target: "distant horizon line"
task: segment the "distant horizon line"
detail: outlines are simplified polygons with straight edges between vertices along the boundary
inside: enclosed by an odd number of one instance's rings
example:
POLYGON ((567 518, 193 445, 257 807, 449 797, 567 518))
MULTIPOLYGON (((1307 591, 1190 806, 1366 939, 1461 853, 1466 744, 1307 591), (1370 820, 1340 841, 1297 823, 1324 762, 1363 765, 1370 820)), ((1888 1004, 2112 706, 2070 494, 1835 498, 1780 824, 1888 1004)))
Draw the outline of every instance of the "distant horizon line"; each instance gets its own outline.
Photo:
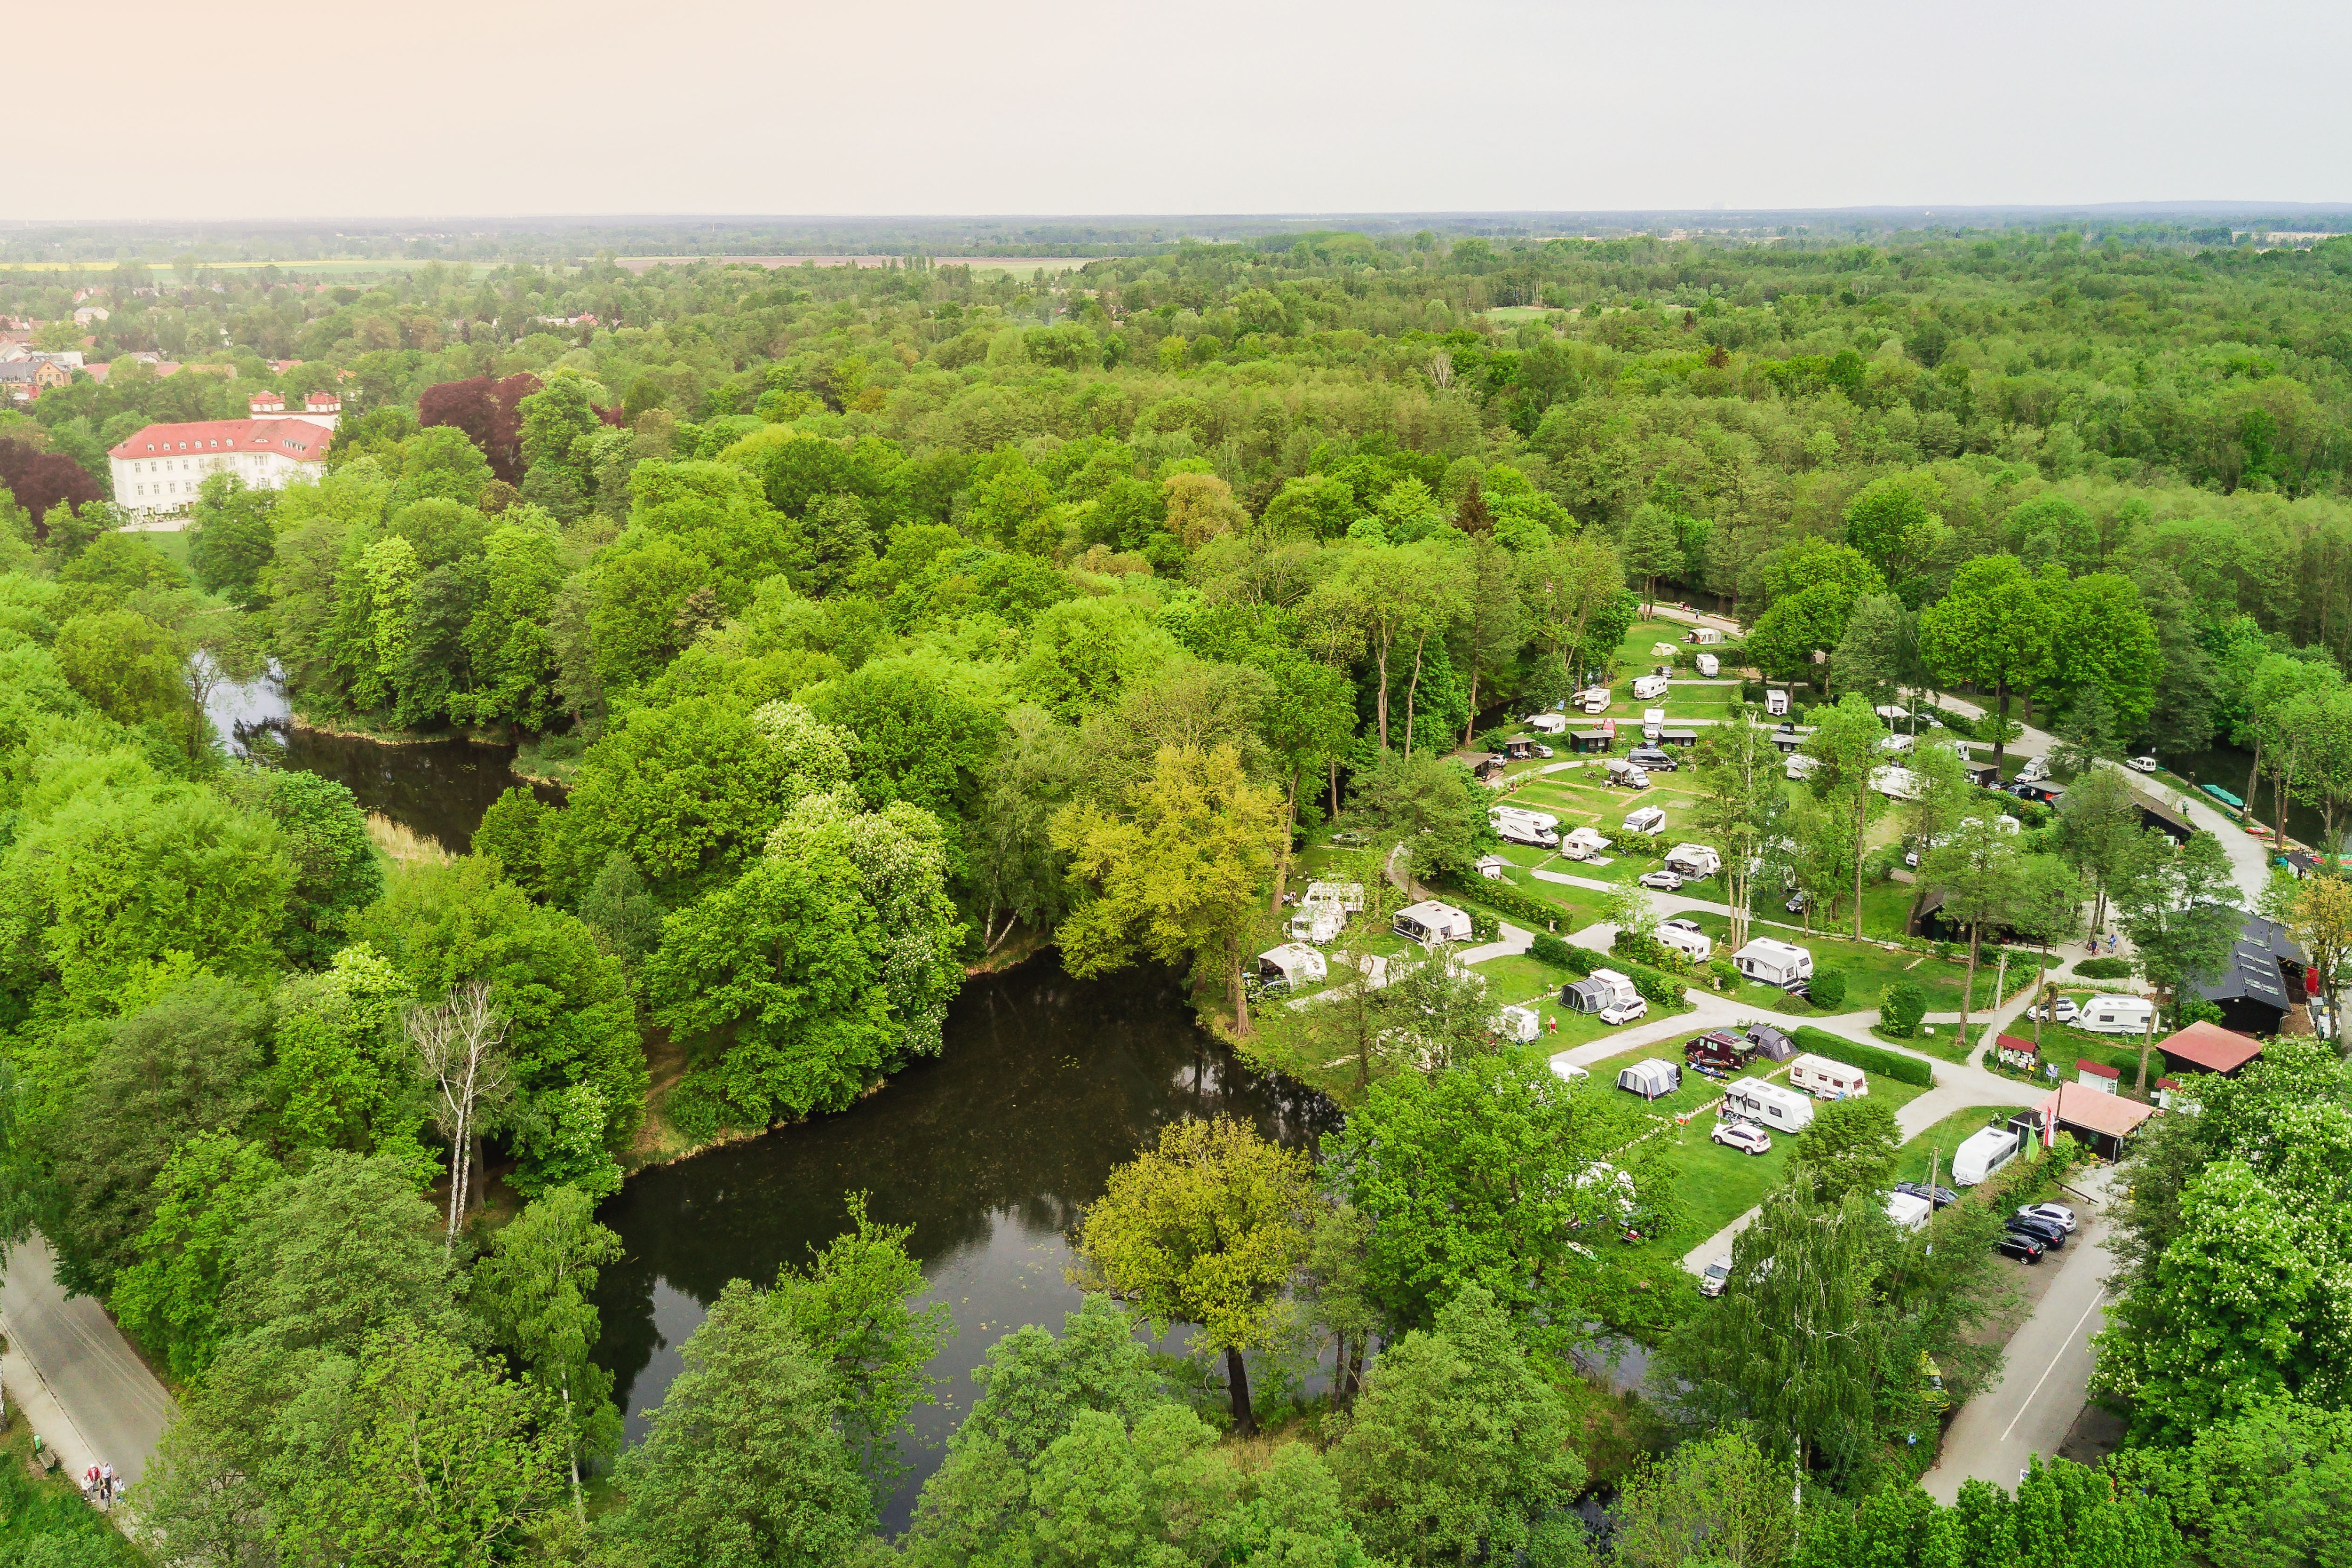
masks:
POLYGON ((378 226, 423 224, 591 224, 646 223, 675 225, 959 223, 1324 223, 1350 220, 1606 219, 1820 217, 2123 216, 2333 214, 2352 216, 2352 200, 2183 199, 2060 203, 1877 203, 1838 205, 1778 205, 1756 204, 1664 205, 1656 206, 1431 208, 1160 212, 884 212, 880 213, 539 212, 429 214, 322 214, 303 216, 24 216, 0 218, 0 233, 68 226, 105 227, 174 225, 218 225, 248 227, 341 224, 378 226))

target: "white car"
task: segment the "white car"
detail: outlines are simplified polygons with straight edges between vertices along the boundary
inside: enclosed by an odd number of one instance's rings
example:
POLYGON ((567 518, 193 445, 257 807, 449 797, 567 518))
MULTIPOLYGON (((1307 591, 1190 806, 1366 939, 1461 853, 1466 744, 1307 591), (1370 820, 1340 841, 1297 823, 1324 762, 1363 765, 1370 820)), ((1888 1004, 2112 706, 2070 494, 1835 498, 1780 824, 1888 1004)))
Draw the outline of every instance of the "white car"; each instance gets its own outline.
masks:
POLYGON ((2019 1216, 2042 1220, 2057 1226, 2070 1234, 2075 1230, 2078 1223, 2074 1211, 2067 1205, 2054 1203, 2042 1203, 2021 1206, 2016 1212, 2019 1216))
POLYGON ((1664 930, 1671 929, 1688 932, 1695 935, 1705 935, 1702 928, 1693 920, 1683 917, 1677 917, 1662 921, 1660 929, 1664 930))
POLYGON ((2154 773, 2158 770, 2159 764, 2158 760, 2153 754, 2127 759, 2126 765, 2135 771, 2144 773, 2154 773))
POLYGON ((1769 1151, 1772 1142, 1769 1135, 1758 1127, 1744 1121, 1718 1122, 1710 1134, 1712 1142, 1754 1155, 1760 1155, 1769 1151))
POLYGON ((1684 883, 1684 879, 1675 872, 1660 869, 1643 873, 1636 879, 1643 887, 1669 892, 1679 890, 1684 883))
POLYGON ((1705 1268, 1700 1279, 1699 1289, 1702 1295, 1710 1299, 1719 1297, 1726 1288, 1732 1269, 1732 1258, 1726 1256, 1710 1262, 1705 1268))
POLYGON ((2028 1017, 2066 1024, 2075 1023, 2080 1018, 2080 1007, 2074 998, 2061 995, 2049 1007, 2039 1007, 2030 1010, 2028 1017))
POLYGON ((1636 997, 1631 1001, 1619 1003, 1601 1010, 1596 1016, 1602 1023, 1614 1026, 1632 1022, 1645 1016, 1648 1005, 1644 998, 1636 997))

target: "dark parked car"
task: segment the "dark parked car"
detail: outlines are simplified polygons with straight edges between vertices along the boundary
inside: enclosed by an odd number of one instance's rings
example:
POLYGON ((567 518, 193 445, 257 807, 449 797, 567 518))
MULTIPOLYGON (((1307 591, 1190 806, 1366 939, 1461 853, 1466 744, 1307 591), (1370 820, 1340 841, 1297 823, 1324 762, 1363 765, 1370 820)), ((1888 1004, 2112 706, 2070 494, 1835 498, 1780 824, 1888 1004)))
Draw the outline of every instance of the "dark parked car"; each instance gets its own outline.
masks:
POLYGON ((1931 1201, 1935 1208, 1951 1205, 1958 1201, 1958 1194, 1953 1189, 1937 1185, 1931 1190, 1927 1184, 1907 1182, 1895 1184, 1895 1192, 1931 1201))
POLYGON ((1679 761, 1663 749, 1645 744, 1633 748, 1629 753, 1628 760, 1647 771, 1673 772, 1678 770, 1679 761))
POLYGON ((2015 1231, 2005 1231, 1996 1242, 1996 1249, 2002 1255, 2019 1259, 2029 1264, 2039 1264, 2045 1250, 2043 1245, 2034 1237, 2015 1231))
POLYGON ((2054 1223, 2019 1215, 2011 1215, 2003 1222, 2005 1229, 2012 1233, 2028 1235, 2041 1241, 2049 1248, 2055 1249, 2064 1247, 2065 1234, 2063 1228, 2054 1223))

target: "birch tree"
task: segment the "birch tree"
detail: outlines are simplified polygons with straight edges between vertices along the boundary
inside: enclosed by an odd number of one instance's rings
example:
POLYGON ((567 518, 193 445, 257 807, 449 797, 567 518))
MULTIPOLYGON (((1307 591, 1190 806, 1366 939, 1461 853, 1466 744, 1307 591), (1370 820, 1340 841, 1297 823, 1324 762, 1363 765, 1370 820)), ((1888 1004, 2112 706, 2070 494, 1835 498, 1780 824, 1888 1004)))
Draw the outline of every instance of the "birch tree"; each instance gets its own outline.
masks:
POLYGON ((492 1002, 489 984, 477 980, 452 988, 442 1003, 410 1009, 404 1022, 419 1072, 433 1093, 430 1116, 451 1147, 450 1191, 444 1251, 450 1251, 467 1195, 469 1143, 485 1107, 498 1101, 509 1089, 509 1065, 502 1051, 509 1021, 492 1002))

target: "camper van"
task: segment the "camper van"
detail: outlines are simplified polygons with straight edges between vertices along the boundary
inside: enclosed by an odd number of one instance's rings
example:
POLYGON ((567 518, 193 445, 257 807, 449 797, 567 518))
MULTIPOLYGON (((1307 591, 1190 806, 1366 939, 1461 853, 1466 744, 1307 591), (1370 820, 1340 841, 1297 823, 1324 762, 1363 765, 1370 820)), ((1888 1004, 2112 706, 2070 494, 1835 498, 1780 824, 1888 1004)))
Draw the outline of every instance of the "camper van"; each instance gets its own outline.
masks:
POLYGON ((2130 995, 2099 995, 2084 1000, 2075 1026, 2089 1032, 2104 1034, 2133 1035, 2144 1033, 2155 1006, 2149 999, 2130 995))
POLYGON ((1540 1033, 1540 1018, 1532 1008, 1516 1005, 1503 1006, 1489 1022, 1490 1032, 1510 1042, 1525 1044, 1536 1040, 1540 1033))
POLYGON ((1701 879, 1717 874, 1721 868, 1720 857, 1712 847, 1686 843, 1674 846, 1664 857, 1664 867, 1689 879, 1701 879))
POLYGON ((1700 653, 1696 656, 1694 663, 1698 673, 1702 678, 1713 679, 1719 675, 1720 662, 1717 655, 1709 653, 1700 653))
POLYGON ((1768 689, 1766 692, 1766 711, 1769 716, 1781 717, 1789 714, 1790 706, 1789 691, 1783 689, 1768 689))
POLYGON ((1809 1092, 1818 1099, 1832 1100, 1868 1096, 1867 1075, 1861 1069, 1810 1052, 1794 1059, 1790 1066, 1789 1087, 1809 1092))
POLYGON ((1609 689, 1605 687, 1595 687, 1577 693, 1572 700, 1582 711, 1591 717, 1605 713, 1612 700, 1609 689))
POLYGON ((1636 790, 1650 788, 1650 779, 1646 771, 1625 759, 1612 758, 1606 762, 1605 780, 1609 784, 1636 790))
POLYGON ((1511 806, 1495 806, 1489 812, 1490 822, 1497 835, 1506 842, 1551 848, 1559 847, 1558 820, 1553 815, 1511 806))
POLYGON ((1744 976, 1763 984, 1784 986, 1798 980, 1810 980, 1813 972, 1813 960, 1808 949, 1774 939, 1757 937, 1733 955, 1732 962, 1744 976))
POLYGON ((1958 1186, 1977 1185, 2016 1156, 2022 1147, 2022 1137, 2016 1130, 2006 1127, 1987 1127, 1961 1142, 1952 1156, 1950 1171, 1952 1182, 1958 1186))
POLYGON ((1648 835, 1655 835, 1661 832, 1666 825, 1666 815, 1663 807, 1646 806, 1629 812, 1623 820, 1623 829, 1629 832, 1648 835))
POLYGON ((1712 940, 1687 920, 1661 923, 1654 934, 1659 942, 1683 953, 1695 963, 1706 963, 1712 956, 1712 940))
POLYGON ((1432 900, 1410 905, 1397 911, 1392 923, 1393 931, 1426 947, 1439 942, 1468 940, 1473 932, 1470 915, 1459 909, 1432 900))
POLYGON ((1311 982, 1321 982, 1327 978, 1328 971, 1325 957, 1314 948, 1291 942, 1259 954, 1260 979, 1270 989, 1295 989, 1311 982))
POLYGON ((1634 700, 1647 701, 1658 700, 1666 694, 1670 679, 1664 675, 1651 674, 1634 679, 1631 689, 1631 695, 1634 700))
POLYGON ((1541 733, 1554 735, 1561 733, 1567 728, 1567 721, 1563 713, 1544 712, 1528 716, 1523 721, 1528 728, 1541 733))
POLYGON ((1727 1084, 1720 1114, 1725 1118, 1748 1121, 1769 1130, 1798 1134, 1809 1127, 1814 1116, 1813 1102, 1805 1095, 1759 1079, 1743 1078, 1727 1084))
POLYGON ((1571 830, 1559 840, 1559 852, 1564 858, 1583 860, 1604 852, 1612 847, 1612 842, 1591 826, 1580 826, 1571 830))

